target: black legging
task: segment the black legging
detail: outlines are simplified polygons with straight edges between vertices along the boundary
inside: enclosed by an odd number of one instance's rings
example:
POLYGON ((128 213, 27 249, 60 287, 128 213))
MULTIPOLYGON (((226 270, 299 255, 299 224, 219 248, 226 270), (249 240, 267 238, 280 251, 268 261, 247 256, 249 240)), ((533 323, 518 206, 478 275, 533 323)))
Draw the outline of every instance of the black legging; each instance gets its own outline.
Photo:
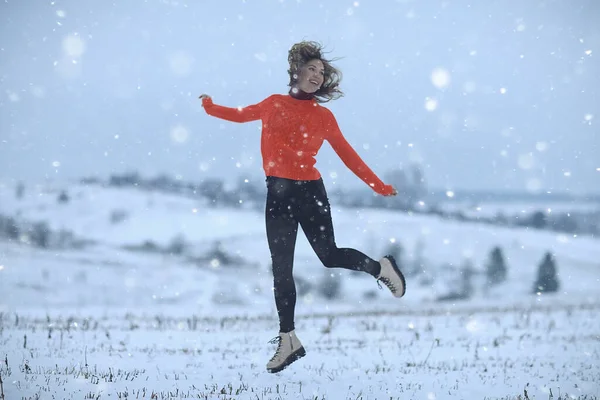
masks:
POLYGON ((267 181, 266 222, 267 237, 271 254, 274 279, 274 295, 280 322, 280 332, 288 332, 294 330, 294 312, 296 300, 296 290, 292 272, 294 253, 298 224, 300 224, 310 244, 324 266, 330 268, 335 267, 367 272, 375 277, 380 273, 380 263, 354 249, 337 247, 335 241, 330 206, 322 179, 306 181, 300 181, 268 176, 267 181))

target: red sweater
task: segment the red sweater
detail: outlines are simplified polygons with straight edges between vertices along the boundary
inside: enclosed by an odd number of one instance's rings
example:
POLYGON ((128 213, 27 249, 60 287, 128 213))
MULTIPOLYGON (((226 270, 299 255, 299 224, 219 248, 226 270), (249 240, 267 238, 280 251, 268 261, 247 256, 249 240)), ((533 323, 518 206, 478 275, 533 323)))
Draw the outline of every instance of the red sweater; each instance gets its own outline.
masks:
POLYGON ((343 136, 335 118, 331 111, 317 103, 314 99, 308 100, 296 99, 289 95, 272 95, 259 103, 246 107, 232 108, 215 105, 210 98, 203 98, 202 103, 207 114, 230 121, 242 123, 262 119, 261 151, 263 162, 263 168, 266 175, 296 180, 316 180, 322 176, 314 166, 316 162, 315 158, 324 140, 328 141, 347 167, 379 194, 388 195, 393 192, 392 186, 384 184, 364 162, 343 136))

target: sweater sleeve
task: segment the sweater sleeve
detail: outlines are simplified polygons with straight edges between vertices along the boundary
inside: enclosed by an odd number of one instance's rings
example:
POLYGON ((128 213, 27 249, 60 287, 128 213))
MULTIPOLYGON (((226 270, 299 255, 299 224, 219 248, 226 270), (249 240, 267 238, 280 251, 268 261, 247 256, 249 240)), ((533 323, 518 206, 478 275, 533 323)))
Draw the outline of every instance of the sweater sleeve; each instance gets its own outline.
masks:
POLYGON ((253 121, 261 119, 262 109, 267 99, 257 104, 244 107, 230 108, 232 107, 226 107, 214 104, 211 98, 202 98, 202 104, 207 114, 219 118, 233 122, 237 122, 240 123, 253 121))
POLYGON ((378 177, 364 162, 350 144, 346 140, 341 131, 334 116, 329 110, 325 109, 326 113, 325 120, 326 134, 325 138, 331 145, 334 150, 347 167, 358 177, 368 185, 376 192, 382 195, 388 195, 392 194, 394 189, 391 185, 384 184, 378 177))

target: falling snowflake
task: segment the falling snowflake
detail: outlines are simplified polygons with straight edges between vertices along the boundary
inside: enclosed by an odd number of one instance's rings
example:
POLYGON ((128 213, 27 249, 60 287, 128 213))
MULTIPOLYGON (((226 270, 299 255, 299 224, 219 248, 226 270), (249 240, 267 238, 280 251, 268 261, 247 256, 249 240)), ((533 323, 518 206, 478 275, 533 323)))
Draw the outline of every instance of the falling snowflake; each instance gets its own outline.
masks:
POLYGON ((467 323, 466 328, 469 332, 475 332, 481 330, 481 328, 477 322, 477 321, 473 319, 467 323))
POLYGON ((476 88, 476 83, 472 81, 468 81, 464 83, 463 87, 463 91, 466 93, 471 93, 475 92, 476 88))
POLYGON ((69 35, 64 38, 62 44, 63 50, 66 56, 76 58, 81 57, 85 51, 85 43, 83 39, 76 33, 69 35))
POLYGON ((527 153, 519 155, 518 161, 518 165, 520 169, 527 170, 532 169, 535 163, 534 157, 532 152, 528 153, 527 153))
POLYGON ((527 180, 526 187, 527 191, 532 192, 536 192, 540 191, 542 186, 542 182, 538 179, 534 178, 527 180))
POLYGON ((526 30, 526 26, 523 22, 522 19, 518 19, 517 22, 516 31, 518 32, 522 32, 526 30))
POLYGON ((446 69, 442 68, 437 68, 432 71, 431 76, 431 81, 434 86, 440 89, 446 88, 450 83, 450 74, 446 69))
POLYGON ((262 62, 266 62, 267 60, 268 59, 266 54, 261 52, 262 53, 255 53, 254 56, 257 60, 262 62))
POLYGON ((427 97, 425 100, 425 108, 426 110, 431 112, 436 110, 438 105, 438 101, 436 99, 427 97))
POLYGON ((41 98, 45 97, 45 91, 43 87, 39 86, 32 86, 30 90, 32 95, 37 98, 41 98))
POLYGON ((540 152, 543 152, 547 150, 548 148, 548 144, 545 142, 541 141, 536 143, 536 150, 540 152))
POLYGON ((182 143, 186 142, 189 136, 189 132, 187 128, 182 125, 176 125, 171 129, 170 134, 172 140, 177 143, 182 143))
POLYGON ((18 102, 20 101, 20 97, 18 93, 10 91, 7 92, 7 93, 9 100, 9 101, 14 102, 18 102))
POLYGON ((176 75, 180 76, 184 76, 188 75, 191 71, 192 65, 194 61, 192 56, 187 53, 183 51, 179 51, 172 54, 169 58, 169 65, 172 72, 176 75))

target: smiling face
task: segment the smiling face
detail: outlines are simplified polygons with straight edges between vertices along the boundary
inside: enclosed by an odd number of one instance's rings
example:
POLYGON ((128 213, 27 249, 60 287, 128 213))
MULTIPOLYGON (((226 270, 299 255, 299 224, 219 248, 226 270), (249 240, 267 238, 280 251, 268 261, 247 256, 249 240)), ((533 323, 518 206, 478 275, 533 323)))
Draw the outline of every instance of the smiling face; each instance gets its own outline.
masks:
POLYGON ((309 61, 301 67, 298 72, 298 76, 296 84, 297 88, 307 93, 313 93, 320 89, 324 81, 325 68, 323 62, 317 58, 309 61))

